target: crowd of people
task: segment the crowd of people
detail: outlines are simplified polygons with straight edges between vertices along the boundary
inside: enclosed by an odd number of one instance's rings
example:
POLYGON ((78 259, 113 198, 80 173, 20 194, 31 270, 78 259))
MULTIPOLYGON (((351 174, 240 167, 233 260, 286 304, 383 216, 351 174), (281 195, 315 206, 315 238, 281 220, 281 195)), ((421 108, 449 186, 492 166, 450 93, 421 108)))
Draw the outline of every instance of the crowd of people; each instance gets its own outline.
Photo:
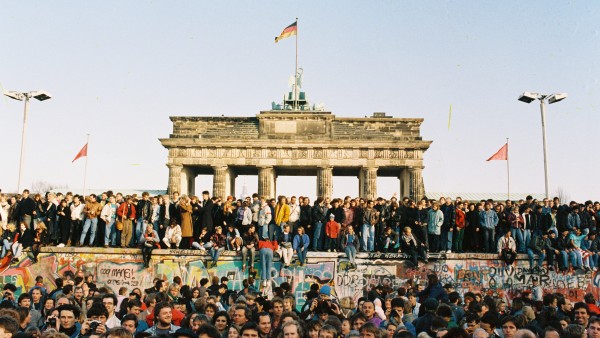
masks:
POLYGON ((195 285, 184 285, 180 277, 174 277, 172 281, 155 278, 153 286, 147 289, 121 287, 117 293, 105 286, 96 285, 93 275, 79 271, 65 271, 61 277, 54 280, 53 287, 41 276, 36 277, 36 284, 27 290, 18 290, 14 284, 3 284, 3 295, 0 304, 0 337, 5 338, 271 338, 409 338, 413 337, 476 338, 600 338, 600 308, 592 293, 587 293, 583 299, 573 304, 564 294, 543 291, 535 278, 529 290, 524 290, 510 300, 498 294, 471 292, 460 294, 449 284, 442 286, 435 274, 428 275, 426 285, 409 280, 402 286, 393 289, 390 285, 369 285, 361 298, 343 297, 337 298, 331 284, 313 284, 305 294, 294 292, 290 283, 284 282, 273 289, 271 294, 260 293, 252 276, 244 280, 241 289, 230 289, 227 277, 213 276, 211 280, 204 278, 195 285))
POLYGON ((399 201, 395 195, 389 199, 339 198, 318 197, 312 204, 308 197, 280 196, 276 199, 255 194, 242 198, 210 196, 207 190, 199 197, 176 193, 152 196, 145 192, 140 195, 127 196, 109 191, 98 196, 91 194, 85 197, 68 193, 31 194, 25 189, 22 194, 9 197, 0 193, 0 219, 2 235, 2 258, 9 254, 16 260, 24 249, 31 248, 34 263, 41 247, 49 245, 141 248, 145 266, 149 265, 152 250, 156 248, 198 249, 211 256, 208 266, 216 263, 224 250, 239 252, 244 262, 243 270, 253 272, 257 253, 264 272, 272 266, 273 254, 277 252, 286 267, 292 264, 304 265, 308 251, 344 252, 353 267, 357 252, 403 252, 415 266, 428 260, 428 253, 474 252, 497 253, 510 267, 519 253, 528 254, 531 272, 540 272, 545 260, 548 270, 566 271, 571 269, 583 272, 599 269, 600 239, 596 236, 600 223, 600 203, 589 201, 564 204, 557 198, 538 201, 529 196, 525 200, 500 202, 491 200, 463 201, 460 197, 413 201, 406 197, 399 201))

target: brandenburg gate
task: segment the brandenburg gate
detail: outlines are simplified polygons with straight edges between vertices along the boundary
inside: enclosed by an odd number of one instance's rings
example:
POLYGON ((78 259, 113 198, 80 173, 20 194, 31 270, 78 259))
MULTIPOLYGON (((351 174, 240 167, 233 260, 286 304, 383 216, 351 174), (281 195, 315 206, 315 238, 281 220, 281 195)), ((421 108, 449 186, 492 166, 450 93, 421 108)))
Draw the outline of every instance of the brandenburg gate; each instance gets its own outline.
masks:
POLYGON ((195 178, 199 175, 213 174, 213 195, 223 197, 230 195, 235 196, 235 180, 238 175, 258 175, 258 195, 275 198, 277 193, 276 180, 278 175, 317 176, 317 196, 332 197, 334 175, 358 177, 360 197, 372 199, 377 197, 377 176, 399 178, 399 189, 401 197, 420 199, 425 195, 422 174, 424 153, 432 142, 422 140, 420 133, 421 118, 394 118, 382 113, 374 113, 371 117, 359 118, 338 117, 329 112, 314 109, 298 110, 285 110, 274 104, 275 109, 261 112, 254 117, 188 117, 174 116, 170 118, 173 124, 173 131, 169 138, 160 139, 163 146, 168 149, 169 192, 177 191, 183 194, 194 194, 195 178))

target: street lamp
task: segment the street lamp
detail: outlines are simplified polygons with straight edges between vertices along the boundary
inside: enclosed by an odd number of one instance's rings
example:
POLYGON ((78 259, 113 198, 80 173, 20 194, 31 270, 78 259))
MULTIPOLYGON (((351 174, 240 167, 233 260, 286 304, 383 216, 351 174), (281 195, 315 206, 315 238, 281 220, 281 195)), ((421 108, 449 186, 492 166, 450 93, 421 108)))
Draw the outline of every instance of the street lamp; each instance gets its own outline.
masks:
POLYGON ((26 136, 26 130, 27 118, 29 103, 30 98, 34 98, 40 101, 43 101, 51 98, 50 94, 44 91, 33 91, 24 93, 13 91, 8 91, 3 94, 10 98, 20 101, 25 101, 24 114, 23 126, 22 131, 22 138, 20 154, 20 160, 18 180, 17 189, 17 193, 20 193, 22 174, 24 159, 24 147, 26 136))
POLYGON ((542 122, 543 142, 544 165, 545 183, 545 194, 546 198, 549 198, 548 168, 547 151, 546 126, 546 101, 551 104, 564 100, 568 96, 567 93, 556 93, 551 95, 528 92, 524 92, 519 98, 518 100, 526 103, 530 103, 537 99, 540 101, 541 117, 542 122))

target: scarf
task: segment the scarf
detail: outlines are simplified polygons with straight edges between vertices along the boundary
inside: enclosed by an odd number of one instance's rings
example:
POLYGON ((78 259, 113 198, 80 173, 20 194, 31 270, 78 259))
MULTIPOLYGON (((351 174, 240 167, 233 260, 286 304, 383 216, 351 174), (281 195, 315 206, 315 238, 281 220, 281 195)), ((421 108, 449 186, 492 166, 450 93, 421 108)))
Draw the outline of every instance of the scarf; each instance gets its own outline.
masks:
POLYGON ((402 238, 403 241, 408 244, 409 243, 412 241, 414 241, 415 245, 417 243, 415 239, 412 234, 412 233, 408 236, 403 233, 402 238))

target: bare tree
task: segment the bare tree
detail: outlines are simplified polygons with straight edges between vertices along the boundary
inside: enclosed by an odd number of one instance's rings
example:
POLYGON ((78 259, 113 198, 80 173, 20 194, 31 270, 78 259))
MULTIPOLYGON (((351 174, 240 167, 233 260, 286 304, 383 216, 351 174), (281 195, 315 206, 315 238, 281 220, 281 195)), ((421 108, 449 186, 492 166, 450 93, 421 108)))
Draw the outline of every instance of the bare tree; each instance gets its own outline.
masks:
POLYGON ((43 194, 47 192, 52 191, 57 189, 66 188, 66 185, 53 184, 45 181, 37 181, 31 184, 31 192, 34 193, 38 193, 43 194))
POLYGON ((570 195, 566 189, 561 186, 558 186, 556 190, 556 196, 560 199, 561 203, 568 203, 568 202, 570 199, 570 195))

